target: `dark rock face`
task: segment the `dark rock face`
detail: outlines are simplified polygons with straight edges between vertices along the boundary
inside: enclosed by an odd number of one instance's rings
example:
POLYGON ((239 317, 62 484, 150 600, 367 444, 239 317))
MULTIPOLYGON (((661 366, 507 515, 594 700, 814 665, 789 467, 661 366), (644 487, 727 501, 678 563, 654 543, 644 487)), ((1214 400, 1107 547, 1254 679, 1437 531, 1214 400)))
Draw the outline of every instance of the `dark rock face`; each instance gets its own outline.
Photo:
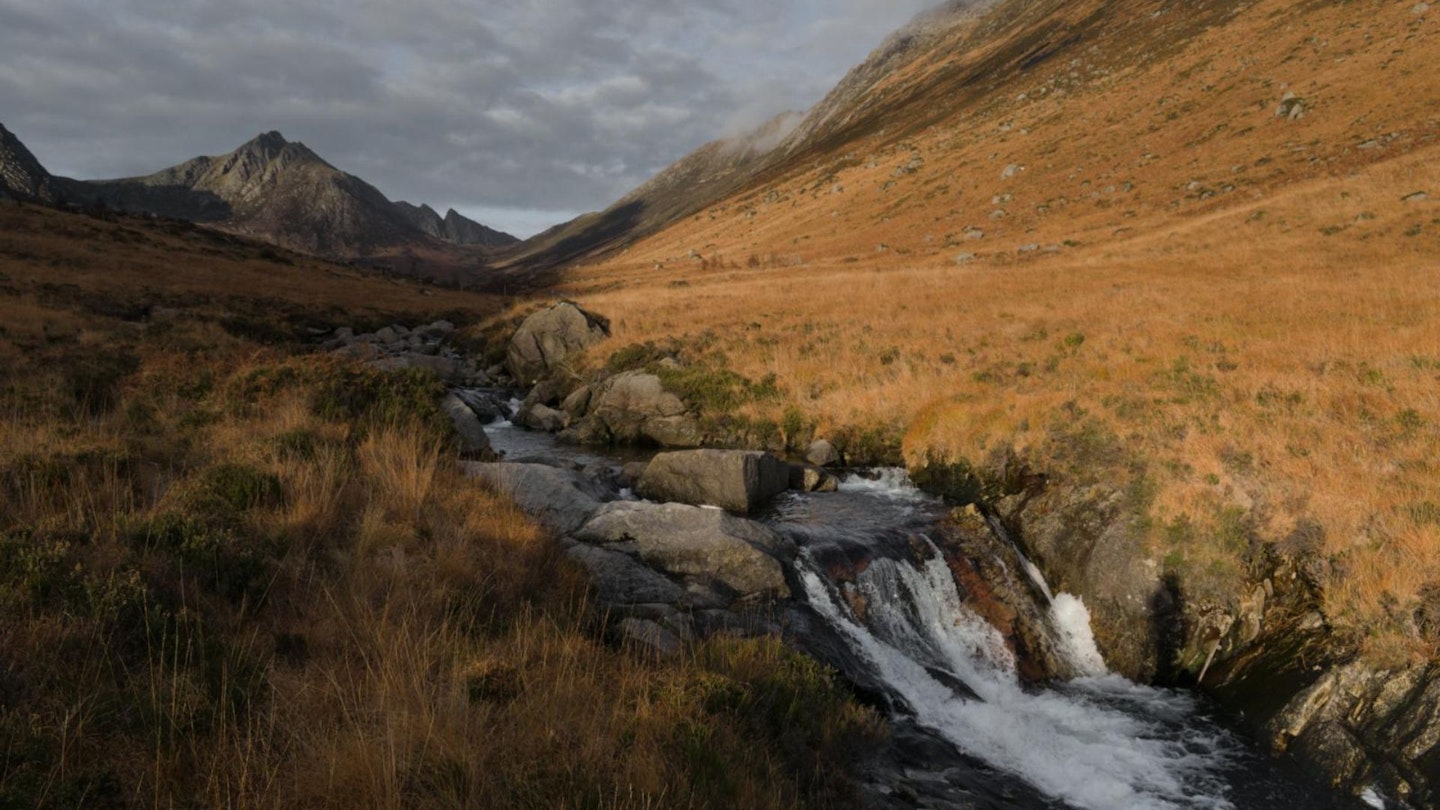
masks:
POLYGON ((1415 807, 1434 807, 1440 787, 1440 666, 1429 664, 1388 668, 1360 657, 1358 640, 1330 628, 1322 609, 1323 562, 1317 555, 1318 542, 1303 529, 1276 545, 1257 544, 1242 575, 1220 583, 1175 573, 1162 574, 1148 559, 1139 527, 1129 524, 1122 494, 1099 487, 1050 487, 1043 491, 1000 497, 995 506, 1054 588, 1081 595, 1090 610, 1096 640, 1111 667, 1136 680, 1197 685, 1243 716, 1270 749, 1316 772, 1336 787, 1356 791, 1372 784, 1415 807))
POLYGON ((739 514, 749 514, 789 488, 790 480, 789 465, 764 452, 712 450, 692 450, 678 452, 662 453, 654 458, 639 481, 637 493, 652 500, 714 506, 739 514))
POLYGON ((510 235, 490 228, 465 217, 451 208, 443 218, 433 208, 424 204, 416 206, 403 200, 393 204, 397 212, 416 229, 434 238, 459 245, 474 245, 490 247, 503 247, 515 244, 520 240, 510 235))
POLYGON ((25 201, 55 202, 56 192, 51 176, 20 140, 0 125, 0 196, 25 201))
POLYGON ((583 310, 572 302, 562 302, 528 316, 511 339, 507 352, 507 366, 512 376, 522 385, 527 387, 560 370, 566 357, 605 340, 610 334, 607 320, 583 310))
POLYGON ((451 393, 446 395, 440 404, 452 421, 460 438, 462 458, 487 460, 495 456, 480 419, 474 410, 455 394, 451 393))

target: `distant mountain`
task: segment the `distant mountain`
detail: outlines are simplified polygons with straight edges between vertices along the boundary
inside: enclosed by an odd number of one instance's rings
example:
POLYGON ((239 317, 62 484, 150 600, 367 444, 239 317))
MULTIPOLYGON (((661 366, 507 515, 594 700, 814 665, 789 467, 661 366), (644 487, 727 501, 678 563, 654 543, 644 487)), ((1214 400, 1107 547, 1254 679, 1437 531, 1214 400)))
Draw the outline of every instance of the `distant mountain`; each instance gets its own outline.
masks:
POLYGON ((429 205, 416 206, 400 200, 393 205, 414 226, 436 238, 459 245, 474 245, 490 247, 504 247, 520 241, 513 236, 487 227, 465 217, 451 208, 443 218, 429 205))
POLYGON ((54 202, 56 195, 56 189, 51 177, 30 151, 12 133, 0 124, 0 198, 54 202))
POLYGON ((452 211, 443 221, 432 209, 392 202, 370 184, 329 164, 302 143, 288 141, 278 132, 263 133, 227 155, 198 157, 148 176, 96 181, 72 181, 50 176, 14 136, 0 129, 0 167, 9 196, 52 202, 102 203, 113 208, 199 222, 317 255, 355 258, 440 243, 494 248, 518 242, 515 238, 475 223, 452 211))

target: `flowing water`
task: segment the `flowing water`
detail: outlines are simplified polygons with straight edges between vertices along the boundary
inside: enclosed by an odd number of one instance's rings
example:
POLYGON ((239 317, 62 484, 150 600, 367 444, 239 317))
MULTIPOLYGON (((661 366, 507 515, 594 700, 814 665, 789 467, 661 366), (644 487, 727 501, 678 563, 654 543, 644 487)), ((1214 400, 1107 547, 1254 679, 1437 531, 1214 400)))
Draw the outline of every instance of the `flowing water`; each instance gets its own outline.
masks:
MULTIPOLYGON (((848 478, 834 494, 784 494, 762 519, 795 540, 801 551, 790 578, 809 618, 791 629, 798 645, 832 665, 889 708, 897 727, 924 736, 922 762, 915 755, 891 769, 918 784, 927 779, 943 788, 928 792, 918 805, 931 807, 1234 810, 1269 809, 1281 802, 1305 808, 1349 808, 1365 806, 1290 779, 1216 719, 1211 706, 1190 693, 1138 685, 1108 671, 1094 642, 1085 605, 1071 594, 1052 593, 1038 569, 1019 557, 1048 605, 1049 629, 1078 678, 1041 688, 1022 683, 1014 656, 998 632, 968 607, 944 557, 928 536, 948 507, 911 486, 901 470, 848 478)), ((545 437, 502 424, 490 426, 493 444, 511 456, 561 452, 584 464, 600 459, 592 454, 558 448, 545 437)))

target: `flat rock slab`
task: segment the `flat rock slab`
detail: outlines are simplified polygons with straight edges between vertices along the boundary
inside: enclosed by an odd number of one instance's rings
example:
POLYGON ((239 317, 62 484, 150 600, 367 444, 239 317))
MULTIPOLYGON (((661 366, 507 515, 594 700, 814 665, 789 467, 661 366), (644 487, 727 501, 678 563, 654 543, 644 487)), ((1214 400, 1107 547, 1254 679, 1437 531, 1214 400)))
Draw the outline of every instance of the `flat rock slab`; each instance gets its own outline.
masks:
POLYGON ((573 535, 581 541, 604 544, 633 543, 649 566, 671 575, 697 578, 717 584, 741 597, 768 596, 788 597, 790 593, 779 558, 794 557, 794 544, 759 523, 738 518, 718 510, 673 503, 664 504, 617 502, 604 505, 573 535))
POLYGON ((737 514, 749 514, 789 488, 789 465, 764 451, 692 450, 658 454, 651 462, 638 482, 637 493, 650 500, 719 507, 737 514))
POLYGON ((488 483, 501 493, 511 498, 520 509, 557 533, 568 534, 583 525, 600 507, 603 500, 611 495, 603 486, 578 473, 543 465, 504 463, 483 463, 465 462, 463 466, 467 474, 488 483))

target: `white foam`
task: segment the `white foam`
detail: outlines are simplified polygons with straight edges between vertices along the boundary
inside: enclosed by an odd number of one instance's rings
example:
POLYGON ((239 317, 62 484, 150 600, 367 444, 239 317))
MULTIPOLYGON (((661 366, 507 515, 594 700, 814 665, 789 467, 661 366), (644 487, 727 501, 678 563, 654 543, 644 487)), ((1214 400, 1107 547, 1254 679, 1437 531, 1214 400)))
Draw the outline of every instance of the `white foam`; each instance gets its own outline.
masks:
POLYGON ((875 478, 853 475, 845 477, 839 484, 839 492, 865 494, 900 501, 917 502, 927 502, 935 500, 914 485, 905 469, 901 468, 882 468, 872 471, 875 478))
POLYGON ((1369 806, 1378 810, 1386 810, 1388 804, 1379 792, 1376 787, 1372 785, 1364 790, 1359 796, 1360 800, 1369 806))
POLYGON ((1108 674, 1108 668, 1095 642, 1090 622, 1090 615, 1082 600, 1078 597, 1063 592, 1054 597, 1051 603, 1051 616, 1069 661, 1082 675, 1096 677, 1108 674))
MULTIPOLYGON (((996 768, 1020 776, 1043 793, 1087 810, 1156 810, 1175 808, 1231 809, 1218 780, 1209 776, 1211 768, 1225 760, 1224 749, 1231 743, 1219 733, 1200 732, 1183 739, 1167 739, 1158 724, 1109 704, 1119 702, 1139 706, 1155 702, 1178 716, 1192 707, 1184 697, 1136 685, 1114 676, 1083 680, 1069 693, 1024 690, 1014 671, 1014 659, 996 631, 963 605, 944 560, 938 554, 921 568, 889 560, 875 561, 854 586, 866 598, 868 627, 857 622, 832 594, 817 572, 802 558, 801 579, 812 606, 827 618, 915 711, 918 721, 938 731, 954 744, 996 768), (931 675, 926 667, 942 669, 973 690, 980 700, 965 699, 931 675)), ((1078 613, 1070 603, 1066 622, 1078 621, 1078 613)))

